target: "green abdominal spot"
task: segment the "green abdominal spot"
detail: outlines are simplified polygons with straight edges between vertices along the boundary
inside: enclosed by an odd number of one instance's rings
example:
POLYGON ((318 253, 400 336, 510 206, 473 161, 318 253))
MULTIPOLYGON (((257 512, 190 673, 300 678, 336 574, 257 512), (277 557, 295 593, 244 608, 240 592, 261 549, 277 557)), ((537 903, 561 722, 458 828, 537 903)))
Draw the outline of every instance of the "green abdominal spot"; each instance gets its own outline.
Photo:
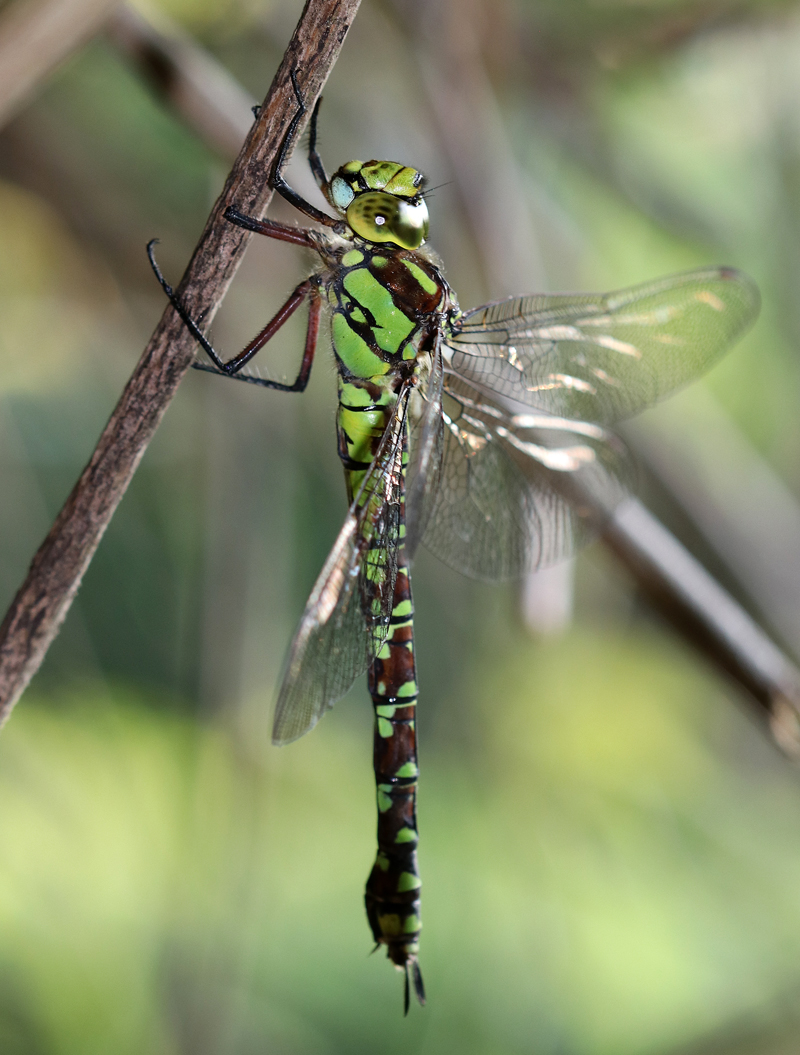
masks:
POLYGON ((417 765, 413 762, 407 762, 396 771, 395 776, 399 778, 412 778, 417 777, 419 772, 417 765))
POLYGON ((385 739, 391 737, 393 734, 393 727, 391 722, 387 719, 379 716, 377 720, 378 726, 378 731, 380 736, 385 739))
POLYGON ((391 657, 390 641, 388 638, 384 643, 380 650, 377 654, 377 658, 383 660, 387 660, 391 657))
POLYGON ((345 381, 339 376, 339 402, 353 408, 365 408, 377 405, 387 408, 385 414, 389 413, 397 401, 396 395, 389 388, 383 389, 376 402, 374 394, 361 384, 351 381, 345 381))
POLYGON ((345 406, 340 406, 338 415, 340 425, 348 437, 350 446, 354 448, 366 448, 374 439, 382 434, 385 421, 385 415, 383 409, 371 410, 364 408, 351 409, 345 406))
POLYGON ((387 938, 398 937, 403 931, 400 916, 396 913, 381 913, 378 918, 382 935, 387 938))

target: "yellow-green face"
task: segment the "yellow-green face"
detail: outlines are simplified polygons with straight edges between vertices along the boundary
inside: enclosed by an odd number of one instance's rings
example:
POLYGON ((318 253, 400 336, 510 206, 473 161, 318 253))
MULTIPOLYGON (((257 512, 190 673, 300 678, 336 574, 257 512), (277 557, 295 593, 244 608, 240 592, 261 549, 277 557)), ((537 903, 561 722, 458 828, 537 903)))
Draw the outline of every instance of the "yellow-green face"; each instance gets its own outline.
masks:
POLYGON ((425 178, 421 172, 395 162, 383 161, 351 161, 339 169, 331 178, 325 190, 329 203, 343 216, 356 235, 375 243, 393 243, 403 248, 413 250, 421 247, 428 234, 428 213, 426 204, 420 195, 425 178))

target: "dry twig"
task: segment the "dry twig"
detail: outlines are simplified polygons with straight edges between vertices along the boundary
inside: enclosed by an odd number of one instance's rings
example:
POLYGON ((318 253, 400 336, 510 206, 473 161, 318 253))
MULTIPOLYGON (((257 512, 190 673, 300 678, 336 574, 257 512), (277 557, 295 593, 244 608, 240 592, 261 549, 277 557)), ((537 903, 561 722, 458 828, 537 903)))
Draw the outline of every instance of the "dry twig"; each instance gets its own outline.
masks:
MULTIPOLYGON (((193 356, 195 342, 172 308, 168 306, 120 399, 89 462, 32 563, 30 570, 0 628, 0 720, 2 724, 38 667, 67 612, 95 550, 137 466, 193 356)), ((177 292, 193 317, 210 322, 236 270, 250 235, 222 219, 223 210, 232 203, 249 215, 261 215, 272 196, 266 180, 296 105, 289 72, 296 70, 299 87, 309 106, 314 103, 339 52, 361 0, 308 0, 258 117, 216 203, 177 292)))

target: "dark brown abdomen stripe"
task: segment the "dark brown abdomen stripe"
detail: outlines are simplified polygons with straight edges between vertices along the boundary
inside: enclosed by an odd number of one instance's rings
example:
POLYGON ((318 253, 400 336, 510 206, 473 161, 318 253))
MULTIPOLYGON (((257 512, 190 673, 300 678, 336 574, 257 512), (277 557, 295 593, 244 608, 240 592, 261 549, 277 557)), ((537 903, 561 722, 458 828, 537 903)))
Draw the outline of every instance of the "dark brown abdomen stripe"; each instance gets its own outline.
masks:
POLYGON ((387 945, 390 959, 400 967, 416 960, 420 927, 420 881, 416 853, 417 844, 416 795, 418 777, 415 716, 417 693, 413 633, 413 605, 404 548, 400 549, 390 633, 369 671, 368 684, 375 710, 374 755, 378 810, 378 853, 366 887, 365 901, 369 921, 376 941, 387 945))

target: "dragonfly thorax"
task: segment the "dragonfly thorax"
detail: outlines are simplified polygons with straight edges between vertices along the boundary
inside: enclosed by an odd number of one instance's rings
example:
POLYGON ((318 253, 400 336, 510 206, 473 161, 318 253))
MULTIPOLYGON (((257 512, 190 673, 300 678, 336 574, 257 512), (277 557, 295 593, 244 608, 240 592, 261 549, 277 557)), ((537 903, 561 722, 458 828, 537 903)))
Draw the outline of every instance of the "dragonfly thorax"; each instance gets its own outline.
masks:
POLYGON ((343 215, 357 236, 375 243, 392 243, 409 250, 419 249, 427 237, 429 224, 427 206, 420 193, 425 179, 421 172, 396 162, 382 161, 351 161, 340 168, 323 188, 326 197, 333 208, 343 215))

